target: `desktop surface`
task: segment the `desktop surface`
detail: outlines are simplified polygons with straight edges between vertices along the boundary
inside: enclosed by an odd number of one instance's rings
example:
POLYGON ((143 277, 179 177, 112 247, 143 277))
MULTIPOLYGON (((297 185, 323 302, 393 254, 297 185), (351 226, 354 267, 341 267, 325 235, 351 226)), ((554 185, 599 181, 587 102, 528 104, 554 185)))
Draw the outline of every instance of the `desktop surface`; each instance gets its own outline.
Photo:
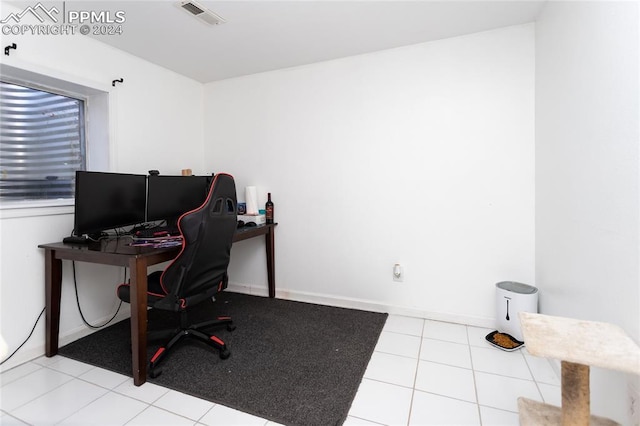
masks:
POLYGON ((130 236, 122 236, 122 237, 102 239, 98 241, 80 244, 70 244, 59 242, 38 245, 39 248, 52 249, 73 250, 81 252, 97 252, 118 255, 141 255, 157 253, 159 251, 168 251, 180 249, 176 247, 161 248, 145 246, 132 246, 133 240, 130 236))
MULTIPOLYGON (((81 244, 67 244, 62 242, 58 242, 38 245, 38 247, 47 249, 58 250, 72 250, 85 253, 96 252, 107 254, 132 256, 137 255, 142 256, 155 254, 161 252, 167 252, 178 251, 181 246, 160 248, 148 246, 136 246, 131 244, 134 242, 132 236, 119 236, 121 237, 106 238, 81 244)), ((257 236, 266 234, 269 230, 277 225, 277 223, 250 227, 238 228, 235 233, 233 241, 236 242, 252 238, 257 236)))

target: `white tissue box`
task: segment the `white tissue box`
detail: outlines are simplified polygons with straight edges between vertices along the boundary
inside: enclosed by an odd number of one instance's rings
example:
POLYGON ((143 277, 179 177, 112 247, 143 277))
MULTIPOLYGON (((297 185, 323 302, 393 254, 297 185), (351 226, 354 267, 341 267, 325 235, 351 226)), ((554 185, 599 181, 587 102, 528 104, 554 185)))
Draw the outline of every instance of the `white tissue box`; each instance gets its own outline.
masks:
POLYGON ((241 220, 245 223, 252 222, 256 223, 256 225, 259 225, 266 224, 266 215, 262 214, 257 214, 259 215, 237 215, 237 220, 241 220))

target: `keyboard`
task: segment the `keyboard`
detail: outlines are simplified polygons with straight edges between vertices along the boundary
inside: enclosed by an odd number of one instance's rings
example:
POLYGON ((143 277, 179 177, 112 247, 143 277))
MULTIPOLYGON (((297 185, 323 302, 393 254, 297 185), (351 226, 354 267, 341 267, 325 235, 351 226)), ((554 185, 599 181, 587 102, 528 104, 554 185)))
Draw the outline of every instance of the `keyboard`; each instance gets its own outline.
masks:
POLYGON ((133 234, 134 237, 139 238, 155 238, 167 236, 174 236, 181 235, 177 227, 165 226, 158 226, 156 227, 136 230, 133 234))

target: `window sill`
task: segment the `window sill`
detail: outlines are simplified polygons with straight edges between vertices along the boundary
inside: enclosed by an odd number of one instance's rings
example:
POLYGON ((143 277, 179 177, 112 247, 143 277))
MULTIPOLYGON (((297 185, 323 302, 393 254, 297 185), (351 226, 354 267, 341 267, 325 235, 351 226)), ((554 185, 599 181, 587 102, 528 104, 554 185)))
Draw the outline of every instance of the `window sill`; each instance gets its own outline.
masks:
POLYGON ((74 199, 61 199, 59 200, 44 200, 22 201, 4 201, 0 202, 0 219, 5 219, 29 217, 46 216, 68 214, 74 214, 74 199))

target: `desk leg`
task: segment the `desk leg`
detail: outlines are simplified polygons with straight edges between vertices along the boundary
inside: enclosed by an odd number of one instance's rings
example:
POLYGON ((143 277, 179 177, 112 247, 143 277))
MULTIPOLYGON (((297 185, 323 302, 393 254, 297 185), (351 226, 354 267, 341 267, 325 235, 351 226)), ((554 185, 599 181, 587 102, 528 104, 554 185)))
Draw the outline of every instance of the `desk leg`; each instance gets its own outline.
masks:
POLYGON ((266 241, 266 258, 267 262, 268 284, 268 290, 270 298, 275 298, 275 267, 274 263, 275 243, 275 235, 274 228, 273 225, 265 236, 266 241))
POLYGON ((47 357, 51 357, 57 354, 58 350, 59 327, 61 294, 62 268, 62 261, 55 258, 55 250, 45 250, 45 287, 46 321, 46 334, 45 353, 47 357))
POLYGON ((130 271, 131 297, 131 333, 132 355, 132 361, 134 384, 139 386, 146 382, 147 368, 147 265, 146 260, 139 258, 129 260, 130 271))

